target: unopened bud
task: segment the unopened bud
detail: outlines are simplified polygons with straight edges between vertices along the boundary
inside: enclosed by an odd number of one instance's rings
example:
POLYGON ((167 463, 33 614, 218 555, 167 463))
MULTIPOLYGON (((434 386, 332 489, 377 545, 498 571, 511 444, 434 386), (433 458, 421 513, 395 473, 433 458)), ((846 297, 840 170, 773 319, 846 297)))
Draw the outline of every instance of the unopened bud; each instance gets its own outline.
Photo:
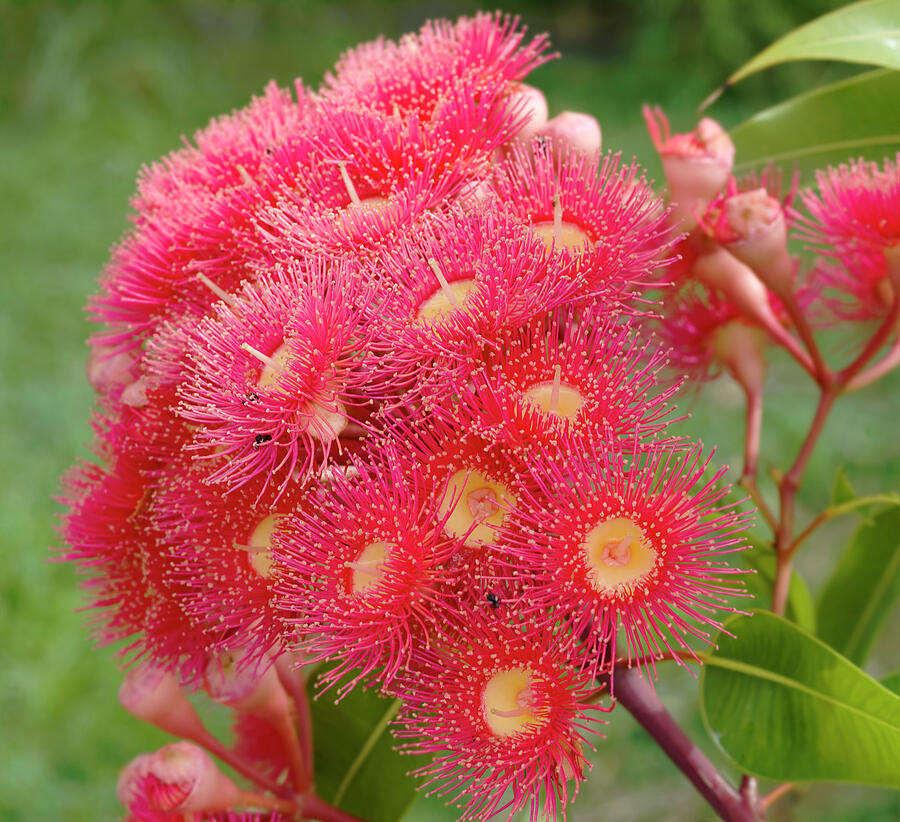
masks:
POLYGON ((749 266, 772 291, 782 295, 790 293, 793 288, 793 266, 787 248, 787 226, 781 202, 761 188, 726 197, 718 208, 718 214, 713 227, 716 239, 742 262, 749 266))
POLYGON ((720 328, 713 338, 711 347, 714 358, 725 366, 736 382, 740 384, 749 395, 759 395, 762 391, 765 377, 766 363, 764 351, 767 340, 766 334, 759 328, 740 321, 731 321, 720 328))
POLYGON ((558 156, 567 152, 572 151, 593 157, 600 153, 602 145, 602 135, 600 125, 595 118, 587 114, 577 112, 565 111, 548 121, 538 132, 538 136, 544 138, 549 142, 554 155, 558 156))
POLYGON ((172 675, 164 670, 145 663, 127 671, 118 693, 120 704, 132 715, 174 735, 195 739, 206 733, 201 720, 172 675))
POLYGON ((250 660, 246 651, 239 650, 220 655, 208 664, 206 670, 206 689, 212 699, 242 712, 248 713, 277 723, 289 711, 289 701, 275 669, 270 660, 250 660))
POLYGON ((122 402, 127 405, 135 408, 139 408, 147 405, 149 401, 147 395, 147 383, 144 377, 140 377, 126 386, 122 392, 121 397, 122 402))
POLYGON ((130 353, 122 352, 115 353, 116 349, 112 346, 97 346, 91 347, 85 370, 88 381, 94 390, 101 394, 108 394, 121 389, 134 381, 136 375, 134 369, 136 360, 130 353))
POLYGON ((712 118, 703 118, 693 132, 674 135, 670 133, 668 121, 660 109, 654 109, 644 106, 644 114, 651 137, 660 155, 669 191, 672 219, 680 224, 681 229, 689 230, 697 224, 698 219, 728 180, 734 162, 735 148, 727 132, 712 118))
POLYGON ((520 109, 523 115, 527 116, 527 121, 512 139, 518 143, 529 145, 540 129, 546 125, 548 120, 548 106, 544 94, 538 89, 525 84, 514 84, 510 96, 510 101, 513 106, 520 109))
POLYGON ((223 811, 233 807, 242 801, 242 794, 235 784, 220 771, 206 752, 192 743, 181 741, 165 746, 154 753, 140 767, 146 771, 135 783, 137 791, 136 799, 145 801, 152 809, 167 813, 205 813, 223 811))
POLYGON ((767 289, 750 268, 720 246, 715 246, 712 250, 697 257, 691 270, 692 275, 703 283, 720 291, 745 317, 766 327, 778 321, 770 307, 767 289))

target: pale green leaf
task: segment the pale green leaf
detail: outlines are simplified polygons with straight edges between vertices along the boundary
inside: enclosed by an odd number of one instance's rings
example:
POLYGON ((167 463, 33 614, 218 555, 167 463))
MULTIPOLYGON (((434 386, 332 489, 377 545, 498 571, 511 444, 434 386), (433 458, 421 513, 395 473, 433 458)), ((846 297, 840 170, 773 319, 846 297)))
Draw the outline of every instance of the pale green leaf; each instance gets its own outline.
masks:
POLYGON ((856 531, 821 594, 817 611, 819 636, 855 663, 860 664, 864 662, 881 626, 900 594, 900 508, 893 507, 876 514, 871 524, 862 524, 856 531))
POLYGON ((758 611, 749 616, 736 616, 727 621, 719 639, 717 650, 707 656, 701 677, 700 694, 703 720, 714 743, 747 774, 778 781, 840 781, 900 788, 900 698, 819 640, 788 621, 769 612, 758 611))
POLYGON ((758 54, 731 75, 719 90, 710 97, 703 107, 715 100, 723 91, 746 77, 779 63, 806 60, 828 60, 900 69, 900 0, 863 0, 824 15, 791 31, 758 54))
POLYGON ((737 152, 735 171, 739 173, 771 163, 798 168, 806 181, 815 169, 846 162, 850 157, 864 157, 876 160, 900 151, 900 72, 877 70, 807 92, 756 114, 736 127, 731 133, 737 152))

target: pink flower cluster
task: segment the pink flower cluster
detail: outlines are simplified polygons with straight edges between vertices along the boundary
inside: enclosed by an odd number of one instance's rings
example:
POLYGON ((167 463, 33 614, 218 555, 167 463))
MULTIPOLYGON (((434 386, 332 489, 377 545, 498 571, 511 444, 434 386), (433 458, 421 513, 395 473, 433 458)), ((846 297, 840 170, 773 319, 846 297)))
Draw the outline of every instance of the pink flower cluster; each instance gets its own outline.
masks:
MULTIPOLYGON (((427 25, 417 35, 362 45, 346 54, 318 90, 269 88, 245 109, 212 122, 189 146, 141 172, 132 227, 116 250, 89 309, 100 329, 92 340, 88 376, 97 393, 95 463, 76 464, 64 481, 66 558, 80 566, 100 642, 127 640, 126 653, 240 710, 239 749, 274 780, 287 769, 308 783, 303 764, 290 761, 291 731, 231 687, 245 674, 255 683, 290 658, 329 663, 319 682, 339 695, 360 683, 402 700, 394 730, 405 751, 429 756, 416 771, 428 789, 460 803, 464 820, 527 808, 532 817, 556 818, 585 777, 587 737, 598 730, 599 694, 614 689, 614 668, 692 653, 692 640, 709 641, 741 580, 726 560, 747 524, 699 447, 667 434, 672 390, 657 383, 666 358, 633 327, 650 306, 642 291, 671 256, 672 234, 664 207, 635 167, 600 152, 600 132, 592 118, 568 113, 548 121, 544 97, 521 81, 549 57, 544 36, 528 40, 515 19, 485 15, 427 25)), ((136 760, 123 775, 119 793, 135 819, 274 819, 285 810, 274 798, 262 816, 229 814, 261 800, 214 782, 190 745, 136 760), (187 768, 198 785, 173 772, 187 768)), ((177 722, 145 707, 133 711, 207 747, 212 744, 184 707, 177 722)))

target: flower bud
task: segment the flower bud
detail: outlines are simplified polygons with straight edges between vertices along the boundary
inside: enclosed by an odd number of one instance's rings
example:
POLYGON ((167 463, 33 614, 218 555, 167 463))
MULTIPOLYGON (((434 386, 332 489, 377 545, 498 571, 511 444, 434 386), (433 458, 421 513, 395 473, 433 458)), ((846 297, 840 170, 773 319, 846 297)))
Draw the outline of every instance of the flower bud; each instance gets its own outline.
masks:
POLYGON ((510 102, 512 106, 517 108, 521 106, 521 112, 528 117, 526 124, 513 136, 512 141, 526 145, 530 144, 532 140, 547 123, 548 119, 548 106, 544 94, 537 88, 524 84, 514 84, 510 96, 510 102))
POLYGON ((759 278, 776 294, 789 294, 793 287, 793 266, 787 248, 787 228, 782 204, 762 187, 755 190, 736 194, 723 199, 720 205, 713 209, 718 212, 713 227, 715 238, 742 262, 752 268, 759 278))
POLYGON ((682 229, 689 230, 697 224, 697 216, 703 213, 728 180, 734 162, 735 148, 727 132, 712 118, 703 118, 692 133, 671 135, 667 118, 661 111, 644 106, 644 114, 653 143, 660 155, 669 190, 672 220, 680 223, 682 229))
POLYGON ((714 335, 711 346, 714 358, 723 364, 732 376, 744 389, 748 395, 758 395, 762 392, 765 375, 766 363, 764 352, 767 338, 762 329, 739 321, 731 321, 720 328, 714 335))
POLYGON ((109 394, 126 386, 135 380, 135 359, 130 353, 124 352, 115 353, 116 349, 112 346, 103 346, 97 345, 91 347, 85 370, 88 381, 94 390, 100 394, 109 394))
POLYGON ((222 654, 210 661, 206 669, 206 689, 212 699, 240 711, 277 723, 290 710, 287 695, 270 660, 250 660, 245 649, 222 654))
POLYGON ((144 663, 128 671, 124 678, 118 694, 120 703, 133 716, 152 724, 173 735, 195 739, 206 733, 201 720, 174 678, 171 674, 148 663, 144 663))
POLYGON ((700 254, 695 261, 691 270, 691 275, 705 284, 718 290, 748 319, 766 324, 770 319, 776 322, 769 303, 767 290, 751 269, 722 247, 716 245, 713 250, 700 254))
POLYGON ((134 782, 132 805, 143 800, 154 810, 169 813, 217 812, 226 810, 240 803, 242 799, 241 792, 233 782, 219 770, 211 758, 200 748, 192 743, 181 741, 165 746, 149 756, 139 767, 145 773, 134 782))
POLYGON ((571 150, 585 155, 592 156, 599 154, 602 146, 602 135, 600 125, 595 118, 587 114, 569 111, 565 111, 548 121, 538 132, 538 136, 545 138, 549 143, 555 156, 571 150))

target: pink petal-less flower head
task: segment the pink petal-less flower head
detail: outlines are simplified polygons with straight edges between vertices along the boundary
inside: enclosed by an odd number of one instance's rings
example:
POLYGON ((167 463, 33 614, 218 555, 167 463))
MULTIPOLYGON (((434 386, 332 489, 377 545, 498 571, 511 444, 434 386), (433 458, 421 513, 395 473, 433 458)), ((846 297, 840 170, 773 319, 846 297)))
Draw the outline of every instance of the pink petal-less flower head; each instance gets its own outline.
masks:
POLYGON ((208 317, 191 332, 187 344, 190 359, 188 380, 179 388, 182 399, 181 415, 198 427, 197 440, 224 458, 209 480, 236 487, 261 474, 283 489, 294 477, 306 478, 316 464, 325 460, 348 422, 349 407, 366 401, 358 389, 368 373, 362 366, 372 329, 365 319, 367 287, 346 264, 317 262, 260 278, 254 285, 246 285, 232 304, 218 303, 215 316, 208 317))
POLYGON ((647 279, 654 266, 653 261, 664 255, 672 238, 666 229, 663 205, 646 183, 637 165, 622 165, 617 155, 589 155, 570 149, 554 153, 544 150, 538 140, 530 146, 514 148, 490 177, 490 184, 497 198, 557 255, 575 261, 585 282, 581 291, 614 299, 647 279))
POLYGON ((800 235, 813 243, 819 253, 834 258, 846 269, 846 274, 824 265, 818 269, 828 287, 849 298, 849 303, 831 305, 839 315, 859 319, 882 317, 893 303, 900 283, 900 154, 894 159, 887 159, 881 168, 876 163, 859 160, 817 173, 817 191, 811 188, 800 193, 811 218, 800 217, 800 235))
POLYGON ((647 437, 659 434, 667 423, 670 410, 667 404, 677 387, 656 392, 658 374, 665 364, 665 357, 646 342, 634 340, 630 326, 609 316, 599 307, 579 311, 569 307, 529 323, 503 337, 497 350, 487 350, 483 361, 470 377, 467 389, 461 391, 458 405, 464 408, 471 425, 486 438, 501 443, 525 461, 533 450, 545 449, 554 452, 567 443, 566 433, 577 432, 599 436, 647 437))
POLYGON ((405 469, 395 452, 387 446, 365 464, 360 463, 350 477, 337 473, 328 487, 307 509, 287 519, 274 548, 281 572, 277 588, 278 606, 284 619, 313 660, 328 659, 339 661, 319 680, 326 688, 350 676, 339 688, 342 694, 358 682, 368 680, 377 668, 381 685, 386 686, 408 660, 413 644, 424 642, 430 626, 445 618, 445 612, 454 610, 454 603, 437 600, 435 592, 451 573, 447 563, 460 546, 458 538, 444 533, 437 503, 421 471, 405 469))
POLYGON ((727 182, 734 163, 735 148, 727 132, 712 118, 702 118, 693 132, 682 134, 671 134, 668 121, 661 109, 644 106, 643 112, 654 146, 660 154, 668 186, 671 206, 671 218, 683 231, 695 227, 698 218, 727 182))
POLYGON ((414 772, 423 779, 425 790, 462 804, 462 820, 484 820, 503 812, 509 817, 526 808, 529 820, 565 818, 566 803, 575 796, 589 766, 584 754, 585 734, 596 731, 596 712, 604 709, 589 702, 592 686, 591 678, 574 670, 558 652, 558 638, 552 633, 518 620, 508 625, 495 617, 469 613, 467 620, 448 626, 442 638, 423 649, 395 687, 404 704, 394 730, 409 752, 431 755, 433 761, 414 772))
POLYGON ((566 464, 546 458, 531 460, 531 474, 539 492, 526 492, 501 534, 501 543, 511 559, 506 573, 524 580, 531 618, 551 624, 568 617, 575 638, 588 640, 583 648, 572 646, 583 667, 595 674, 608 668, 616 658, 618 630, 624 631, 627 662, 649 662, 665 653, 692 655, 689 640, 711 641, 711 634, 721 627, 715 611, 731 611, 728 599, 743 590, 736 571, 725 562, 725 555, 742 548, 741 534, 750 518, 723 501, 729 488, 719 486, 724 468, 708 478, 709 458, 703 458, 700 447, 659 447, 652 451, 596 441, 574 440, 566 464))

